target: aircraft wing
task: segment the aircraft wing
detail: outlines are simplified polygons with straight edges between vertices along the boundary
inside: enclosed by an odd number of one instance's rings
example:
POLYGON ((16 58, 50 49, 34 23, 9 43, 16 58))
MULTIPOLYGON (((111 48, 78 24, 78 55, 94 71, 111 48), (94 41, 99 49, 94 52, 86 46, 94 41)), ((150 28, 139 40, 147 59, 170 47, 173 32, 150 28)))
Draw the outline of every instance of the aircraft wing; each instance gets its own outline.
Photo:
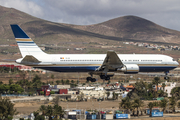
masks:
POLYGON ((106 52, 108 53, 107 54, 105 59, 103 63, 97 70, 98 71, 104 71, 102 72, 107 73, 109 71, 116 71, 117 68, 120 68, 124 66, 124 65, 118 56, 115 51, 111 50, 106 52))

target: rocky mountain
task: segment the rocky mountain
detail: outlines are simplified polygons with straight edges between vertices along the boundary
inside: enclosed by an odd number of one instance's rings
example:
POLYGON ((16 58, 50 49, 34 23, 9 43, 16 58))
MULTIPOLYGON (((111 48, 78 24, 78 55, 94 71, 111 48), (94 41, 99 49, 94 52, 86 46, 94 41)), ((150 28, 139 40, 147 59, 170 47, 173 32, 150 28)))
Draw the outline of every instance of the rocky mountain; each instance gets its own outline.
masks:
POLYGON ((165 28, 154 23, 148 20, 135 16, 126 16, 117 18, 101 23, 87 26, 74 26, 74 28, 76 28, 91 32, 96 33, 103 35, 110 36, 119 37, 125 39, 142 40, 140 41, 146 42, 150 41, 153 42, 172 43, 180 43, 180 32, 178 31, 173 30, 165 28))
POLYGON ((117 18, 101 23, 93 25, 85 25, 83 26, 66 24, 60 23, 56 23, 40 19, 32 16, 25 13, 12 8, 7 8, 0 6, 0 36, 1 44, 7 42, 7 39, 14 39, 14 37, 10 28, 10 24, 17 24, 19 25, 26 31, 28 35, 32 38, 38 39, 38 42, 43 43, 49 43, 49 40, 51 40, 51 43, 57 44, 62 41, 72 40, 73 41, 89 41, 94 40, 92 41, 101 40, 109 40, 126 41, 149 42, 172 43, 176 44, 180 44, 180 32, 178 31, 173 30, 165 28, 145 19, 139 17, 133 16, 126 16, 117 18))

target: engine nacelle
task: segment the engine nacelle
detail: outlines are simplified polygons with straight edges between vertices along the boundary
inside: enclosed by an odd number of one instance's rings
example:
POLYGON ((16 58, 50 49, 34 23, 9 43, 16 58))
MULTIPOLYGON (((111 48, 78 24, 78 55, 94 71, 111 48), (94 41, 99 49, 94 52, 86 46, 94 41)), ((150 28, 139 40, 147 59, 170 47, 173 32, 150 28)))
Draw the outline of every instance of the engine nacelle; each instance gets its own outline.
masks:
POLYGON ((139 72, 139 66, 136 64, 127 64, 121 68, 119 68, 118 67, 117 72, 124 72, 126 74, 135 74, 139 72))

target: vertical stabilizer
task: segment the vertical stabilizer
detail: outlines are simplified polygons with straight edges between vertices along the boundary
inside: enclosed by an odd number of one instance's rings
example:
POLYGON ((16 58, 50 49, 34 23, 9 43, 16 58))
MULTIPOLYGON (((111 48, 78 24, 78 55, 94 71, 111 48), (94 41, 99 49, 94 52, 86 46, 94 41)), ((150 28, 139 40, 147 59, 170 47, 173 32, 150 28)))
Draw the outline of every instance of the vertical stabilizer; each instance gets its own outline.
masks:
POLYGON ((23 58, 27 55, 34 55, 32 56, 47 54, 43 52, 36 44, 37 43, 33 43, 35 42, 30 38, 28 36, 19 26, 15 24, 16 25, 11 25, 11 28, 13 32, 17 43, 20 50, 21 54, 23 58))

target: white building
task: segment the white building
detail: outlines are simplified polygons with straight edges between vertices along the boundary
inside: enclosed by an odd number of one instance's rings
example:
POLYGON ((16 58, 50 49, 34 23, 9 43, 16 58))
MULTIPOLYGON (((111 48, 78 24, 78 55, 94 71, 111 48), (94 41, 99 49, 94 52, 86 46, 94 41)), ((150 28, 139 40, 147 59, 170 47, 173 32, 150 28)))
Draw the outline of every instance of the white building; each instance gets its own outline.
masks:
MULTIPOLYGON (((166 85, 164 89, 164 93, 165 91, 168 95, 168 97, 171 97, 171 93, 170 95, 172 89, 175 87, 176 87, 176 82, 167 82, 166 80, 165 85, 166 85)), ((162 84, 159 84, 158 86, 158 90, 163 90, 162 84)), ((154 89, 156 89, 156 86, 153 86, 154 89)))
POLYGON ((104 90, 95 90, 97 91, 93 90, 80 90, 80 93, 83 93, 85 98, 89 99, 93 97, 96 98, 102 98, 106 97, 106 91, 104 90))
POLYGON ((88 87, 77 87, 78 89, 83 90, 94 90, 96 88, 94 87, 90 87, 86 86, 88 87))
POLYGON ((104 90, 104 88, 102 87, 96 87, 95 90, 98 90, 96 91, 100 90, 104 90))
POLYGON ((164 92, 167 92, 168 93, 168 97, 171 97, 171 93, 170 95, 172 89, 175 87, 176 87, 176 82, 166 82, 168 81, 165 82, 166 86, 164 90, 164 92))

